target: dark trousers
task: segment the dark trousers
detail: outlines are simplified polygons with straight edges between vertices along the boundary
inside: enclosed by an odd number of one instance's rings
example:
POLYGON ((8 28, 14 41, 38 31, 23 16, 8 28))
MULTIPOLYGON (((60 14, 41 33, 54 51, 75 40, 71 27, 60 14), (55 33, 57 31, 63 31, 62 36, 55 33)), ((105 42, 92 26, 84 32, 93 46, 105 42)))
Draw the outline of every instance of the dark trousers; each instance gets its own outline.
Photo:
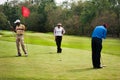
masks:
POLYGON ((61 48, 62 36, 56 36, 55 41, 56 41, 57 49, 57 53, 61 53, 62 49, 61 48))
POLYGON ((101 63, 100 62, 101 55, 102 45, 102 39, 101 39, 94 37, 92 39, 92 63, 94 68, 100 67, 101 63))

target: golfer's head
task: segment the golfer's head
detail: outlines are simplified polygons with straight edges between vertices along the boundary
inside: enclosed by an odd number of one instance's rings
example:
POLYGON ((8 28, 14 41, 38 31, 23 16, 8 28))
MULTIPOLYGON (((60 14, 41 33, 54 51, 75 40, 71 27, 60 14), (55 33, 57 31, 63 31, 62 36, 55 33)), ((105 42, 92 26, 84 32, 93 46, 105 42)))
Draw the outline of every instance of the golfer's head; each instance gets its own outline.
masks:
POLYGON ((14 22, 16 25, 20 25, 20 20, 18 19, 14 22))
POLYGON ((58 28, 59 27, 63 25, 60 23, 57 24, 58 28))
POLYGON ((105 23, 105 24, 102 25, 106 28, 110 27, 109 26, 109 25, 105 23))

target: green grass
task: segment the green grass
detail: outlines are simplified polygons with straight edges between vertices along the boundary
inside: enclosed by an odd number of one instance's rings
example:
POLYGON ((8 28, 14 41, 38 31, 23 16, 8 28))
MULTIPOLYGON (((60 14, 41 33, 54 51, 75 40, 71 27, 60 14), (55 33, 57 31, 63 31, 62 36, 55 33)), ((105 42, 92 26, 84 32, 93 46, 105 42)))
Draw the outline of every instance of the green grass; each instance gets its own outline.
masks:
MULTIPOLYGON (((71 36, 65 35, 63 38, 62 46, 67 48, 71 48, 78 49, 87 50, 91 51, 91 38, 89 37, 73 36, 71 36)), ((54 37, 53 34, 36 33, 34 33, 36 32, 29 32, 25 33, 25 42, 28 44, 40 45, 47 46, 56 46, 55 43, 54 37)), ((103 40, 103 48, 102 52, 105 53, 115 55, 120 56, 120 39, 106 38, 108 39, 103 40)), ((1 33, 3 37, 0 37, 0 40, 6 41, 15 42, 15 34, 14 34, 11 32, 5 31, 1 31, 3 32, 0 32, 1 33)))
POLYGON ((25 39, 28 44, 27 45, 29 55, 28 57, 24 57, 24 53, 22 57, 15 57, 16 51, 16 47, 14 37, 12 37, 12 34, 8 32, 5 31, 0 39, 0 80, 119 80, 120 78, 119 73, 120 75, 120 53, 120 46, 119 39, 107 39, 103 42, 104 48, 103 46, 102 56, 103 64, 107 65, 107 67, 105 67, 102 69, 95 70, 97 69, 92 69, 91 59, 90 42, 90 38, 86 37, 64 36, 63 41, 63 53, 59 55, 56 52, 56 48, 53 35, 49 34, 37 33, 26 33, 26 39, 25 39), (106 53, 108 54, 103 54, 106 53))

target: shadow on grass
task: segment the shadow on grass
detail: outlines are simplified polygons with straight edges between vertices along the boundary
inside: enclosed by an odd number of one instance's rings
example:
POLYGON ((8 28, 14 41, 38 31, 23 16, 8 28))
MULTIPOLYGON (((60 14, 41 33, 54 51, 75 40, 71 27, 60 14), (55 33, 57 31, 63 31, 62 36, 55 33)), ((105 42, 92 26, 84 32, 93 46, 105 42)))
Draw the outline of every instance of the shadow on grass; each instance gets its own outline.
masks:
POLYGON ((11 78, 3 77, 5 78, 0 78, 0 80, 50 80, 46 78, 37 78, 39 79, 33 78, 15 78, 17 77, 13 78, 15 77, 11 78))
POLYGON ((49 52, 36 52, 38 53, 30 52, 33 54, 34 53, 35 54, 39 54, 37 55, 42 54, 57 54, 57 52, 51 52, 53 51, 49 52))
POLYGON ((56 54, 56 52, 48 52, 48 54, 56 54))
POLYGON ((51 52, 53 51, 49 52, 42 52, 39 54, 57 54, 57 52, 51 52))
MULTIPOLYGON (((12 55, 0 55, 0 58, 17 58, 18 56, 18 58, 22 57, 26 57, 23 53, 22 56, 12 55)), ((35 53, 38 54, 58 54, 55 52, 49 51, 51 52, 47 52, 35 53)), ((28 53, 28 57, 34 56, 32 57, 36 56, 32 54, 29 55, 28 53)), ((38 55, 37 54, 37 56, 38 56, 38 55)))
POLYGON ((0 58, 12 58, 23 57, 27 57, 25 56, 20 56, 13 55, 9 56, 0 56, 0 58))
POLYGON ((82 69, 77 69, 69 70, 69 72, 82 72, 94 70, 93 68, 84 68, 82 69))

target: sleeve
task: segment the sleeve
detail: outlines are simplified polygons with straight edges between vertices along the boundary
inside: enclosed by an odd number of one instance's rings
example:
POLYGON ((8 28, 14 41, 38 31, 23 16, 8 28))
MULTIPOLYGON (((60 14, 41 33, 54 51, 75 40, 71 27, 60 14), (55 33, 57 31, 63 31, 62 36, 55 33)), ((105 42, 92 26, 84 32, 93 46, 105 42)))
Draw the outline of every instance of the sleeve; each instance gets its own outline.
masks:
POLYGON ((106 40, 107 30, 104 30, 103 36, 104 40, 105 38, 106 40))
POLYGON ((22 25, 23 29, 24 31, 25 29, 25 25, 22 25))
POLYGON ((55 37, 56 32, 56 28, 55 27, 53 32, 55 37))
POLYGON ((62 34, 65 34, 65 29, 63 27, 62 32, 62 34))

